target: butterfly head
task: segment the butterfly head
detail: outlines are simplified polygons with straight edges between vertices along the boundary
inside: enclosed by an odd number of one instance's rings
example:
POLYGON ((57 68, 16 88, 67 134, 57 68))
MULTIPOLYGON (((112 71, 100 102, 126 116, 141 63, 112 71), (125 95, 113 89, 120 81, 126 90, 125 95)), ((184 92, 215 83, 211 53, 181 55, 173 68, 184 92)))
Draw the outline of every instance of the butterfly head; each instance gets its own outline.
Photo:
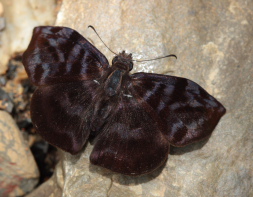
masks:
POLYGON ((126 70, 127 71, 131 71, 133 67, 133 63, 132 54, 128 54, 124 51, 122 51, 122 52, 115 56, 112 61, 112 66, 114 66, 120 69, 126 70))

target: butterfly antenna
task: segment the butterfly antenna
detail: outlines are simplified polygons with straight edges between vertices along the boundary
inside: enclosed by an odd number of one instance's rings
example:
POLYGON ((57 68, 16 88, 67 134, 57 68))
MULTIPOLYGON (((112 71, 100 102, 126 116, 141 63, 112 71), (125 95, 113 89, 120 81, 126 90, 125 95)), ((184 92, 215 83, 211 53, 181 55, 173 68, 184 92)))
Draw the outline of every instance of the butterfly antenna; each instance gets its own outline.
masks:
POLYGON ((177 60, 177 56, 173 54, 169 54, 171 55, 167 55, 162 57, 158 57, 153 59, 141 60, 132 60, 138 62, 151 61, 165 58, 170 57, 175 57, 177 60))
POLYGON ((110 51, 116 55, 119 55, 113 51, 106 45, 97 32, 93 26, 89 25, 88 28, 92 28, 93 30, 97 35, 102 42, 110 51))

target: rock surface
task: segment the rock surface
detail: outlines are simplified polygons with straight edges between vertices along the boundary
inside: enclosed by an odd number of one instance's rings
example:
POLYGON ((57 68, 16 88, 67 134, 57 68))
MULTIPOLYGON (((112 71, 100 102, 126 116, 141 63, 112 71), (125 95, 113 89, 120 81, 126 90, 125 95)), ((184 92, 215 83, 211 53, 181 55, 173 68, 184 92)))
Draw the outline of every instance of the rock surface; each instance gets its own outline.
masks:
POLYGON ((98 167, 90 165, 88 158, 92 147, 89 143, 84 152, 77 156, 72 156, 67 153, 63 153, 62 160, 58 165, 54 177, 29 196, 33 197, 46 191, 51 191, 51 196, 71 196, 91 196, 95 197, 110 196, 146 196, 150 197, 173 196, 181 197, 190 196, 233 196, 244 197, 253 196, 253 133, 253 104, 252 100, 253 86, 253 51, 252 44, 253 26, 252 22, 253 14, 253 1, 249 0, 199 1, 148 1, 98 1, 79 0, 75 1, 63 0, 62 6, 58 14, 56 25, 67 26, 75 29, 85 36, 103 53, 110 59, 114 56, 106 48, 91 29, 87 29, 87 25, 93 25, 108 46, 113 50, 117 52, 124 50, 133 53, 134 59, 148 59, 172 53, 177 55, 178 59, 166 59, 135 64, 133 72, 141 71, 168 74, 171 70, 173 75, 188 78, 198 83, 226 106, 227 112, 218 125, 208 141, 196 144, 183 148, 174 148, 164 168, 142 177, 130 177, 119 175, 98 167), (52 185, 58 186, 52 189, 52 185))
POLYGON ((4 111, 0 111, 0 196, 20 196, 25 194, 33 189, 38 182, 39 173, 35 162, 28 146, 25 142, 21 133, 16 124, 12 118, 8 113, 4 111))

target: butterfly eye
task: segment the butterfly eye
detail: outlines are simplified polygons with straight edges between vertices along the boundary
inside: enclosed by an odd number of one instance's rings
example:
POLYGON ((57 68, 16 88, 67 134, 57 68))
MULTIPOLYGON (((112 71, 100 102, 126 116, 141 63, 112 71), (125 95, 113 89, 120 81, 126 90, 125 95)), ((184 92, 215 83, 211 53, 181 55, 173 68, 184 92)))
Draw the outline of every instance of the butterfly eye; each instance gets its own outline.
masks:
POLYGON ((112 61, 112 65, 113 64, 118 61, 119 58, 117 57, 119 56, 115 56, 112 61))
POLYGON ((130 72, 133 68, 133 62, 131 62, 133 61, 129 62, 129 70, 130 72))

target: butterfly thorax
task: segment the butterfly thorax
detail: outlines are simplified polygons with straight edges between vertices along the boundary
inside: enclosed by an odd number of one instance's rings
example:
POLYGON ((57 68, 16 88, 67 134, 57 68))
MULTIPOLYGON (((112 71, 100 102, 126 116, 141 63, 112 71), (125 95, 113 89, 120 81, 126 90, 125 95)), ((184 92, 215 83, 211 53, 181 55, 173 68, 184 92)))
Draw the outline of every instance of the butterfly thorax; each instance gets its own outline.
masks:
POLYGON ((118 95, 120 91, 122 85, 122 81, 126 81, 124 80, 124 76, 128 76, 129 71, 131 71, 133 67, 132 54, 128 54, 124 52, 126 51, 123 51, 113 58, 112 63, 111 69, 108 70, 109 72, 107 76, 106 80, 104 84, 104 92, 107 96, 111 97, 115 95, 118 95))

